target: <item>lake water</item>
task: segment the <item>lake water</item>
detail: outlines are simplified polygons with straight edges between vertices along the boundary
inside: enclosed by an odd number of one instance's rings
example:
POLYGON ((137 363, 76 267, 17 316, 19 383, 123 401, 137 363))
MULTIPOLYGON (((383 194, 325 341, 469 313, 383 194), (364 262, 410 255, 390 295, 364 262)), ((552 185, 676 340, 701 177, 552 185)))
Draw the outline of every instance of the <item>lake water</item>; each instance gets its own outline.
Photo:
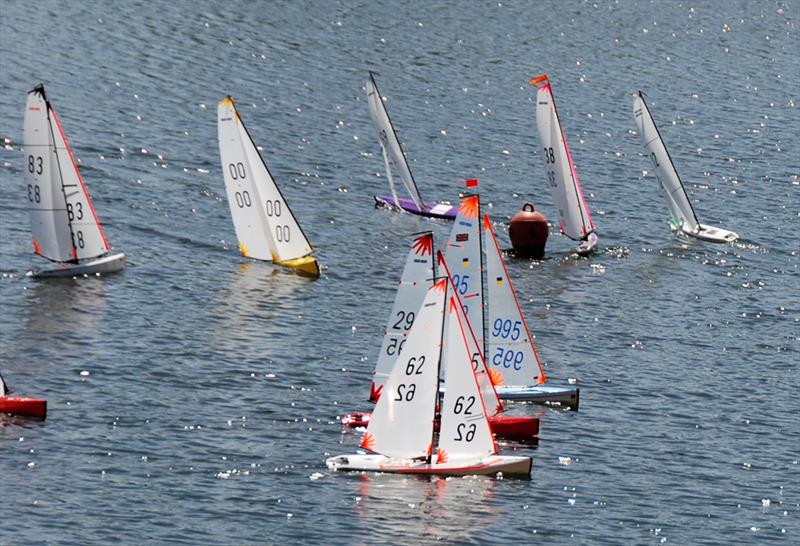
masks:
POLYGON ((798 1, 621 2, 136 2, 4 2, 0 9, 0 136, 9 140, 0 154, 0 370, 16 392, 48 399, 46 422, 0 418, 0 543, 252 544, 426 543, 795 544, 800 540, 800 405, 798 373, 800 346, 800 153, 798 1), (549 73, 569 143, 600 237, 600 252, 586 260, 571 254, 572 243, 553 229, 545 261, 511 260, 508 265, 547 372, 556 385, 575 378, 582 391, 578 413, 525 405, 514 410, 542 418, 539 446, 507 448, 535 458, 531 479, 429 479, 330 473, 324 457, 354 450, 361 434, 342 431, 336 416, 366 408, 370 377, 411 233, 431 228, 442 242, 450 225, 373 208, 372 195, 387 191, 377 138, 368 115, 363 84, 370 69, 375 75, 425 198, 455 200, 461 178, 480 178, 483 201, 507 247, 506 222, 528 199, 554 221, 535 124, 533 75, 549 73), (22 118, 26 91, 43 81, 74 150, 110 244, 130 257, 125 273, 101 278, 42 282, 23 275, 44 260, 33 256, 23 188, 22 118), (319 257, 324 273, 316 282, 239 256, 224 190, 217 143, 216 101, 230 94, 319 257), (634 125, 631 96, 641 88, 702 221, 737 231, 742 238, 732 246, 677 239, 666 226, 667 210, 634 125))

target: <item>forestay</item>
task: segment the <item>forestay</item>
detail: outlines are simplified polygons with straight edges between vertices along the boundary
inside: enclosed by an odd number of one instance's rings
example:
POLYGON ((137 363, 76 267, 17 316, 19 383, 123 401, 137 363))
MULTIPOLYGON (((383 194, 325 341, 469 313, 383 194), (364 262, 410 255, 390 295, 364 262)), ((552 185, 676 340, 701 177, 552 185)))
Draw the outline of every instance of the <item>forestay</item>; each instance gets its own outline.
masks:
POLYGON ((671 222, 674 226, 694 231, 698 229, 699 223, 682 182, 676 170, 647 106, 641 90, 634 99, 633 106, 635 120, 638 130, 642 137, 657 178, 663 189, 672 217, 671 222))
POLYGON ((433 421, 438 393, 438 372, 447 280, 437 281, 428 291, 411 328, 401 357, 396 363, 388 377, 369 423, 361 444, 362 448, 390 457, 407 458, 429 457, 432 447, 433 421))
POLYGON ((28 206, 32 227, 35 253, 54 261, 63 262, 94 258, 107 253, 109 248, 84 182, 78 170, 65 135, 52 105, 46 98, 43 86, 39 85, 28 93, 24 118, 23 137, 23 147, 25 151, 25 177, 28 206))
POLYGON ((433 281, 434 274, 433 263, 433 236, 430 231, 415 237, 408 254, 384 336, 377 362, 370 391, 370 401, 376 402, 387 378, 405 345, 409 331, 412 327, 423 300, 433 281))
POLYGON ((486 360, 497 386, 527 386, 545 383, 545 376, 528 328, 520 307, 504 260, 489 217, 485 214, 483 224, 486 252, 486 265, 488 316, 487 349, 486 360))
POLYGON ((312 248, 283 197, 240 117, 231 97, 227 97, 218 103, 218 137, 227 196, 241 252, 244 256, 265 260, 271 259, 277 263, 306 256, 311 253, 312 248))
POLYGON ((382 149, 388 179, 392 185, 392 166, 399 175, 408 193, 419 210, 424 210, 423 202, 404 153, 386 109, 372 73, 370 72, 366 87, 370 116, 377 131, 382 149))
POLYGON ((577 174, 558 115, 555 100, 545 74, 531 80, 533 86, 545 82, 537 89, 537 128, 543 148, 548 183, 554 203, 558 211, 561 232, 575 240, 583 240, 595 229, 578 178, 577 174))
POLYGON ((479 459, 497 452, 477 378, 472 367, 468 346, 468 332, 458 310, 459 305, 455 297, 451 296, 448 305, 444 344, 446 348, 444 365, 448 371, 447 387, 442 404, 440 433, 437 454, 434 464, 443 464, 466 459, 479 459))

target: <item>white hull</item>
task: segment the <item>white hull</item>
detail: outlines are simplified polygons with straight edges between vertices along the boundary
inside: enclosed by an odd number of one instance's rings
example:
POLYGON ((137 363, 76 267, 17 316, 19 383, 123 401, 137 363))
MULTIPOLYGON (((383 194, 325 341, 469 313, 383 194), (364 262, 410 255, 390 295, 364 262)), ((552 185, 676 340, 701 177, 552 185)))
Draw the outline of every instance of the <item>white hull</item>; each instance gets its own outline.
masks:
POLYGON ((564 387, 552 386, 548 384, 542 384, 542 385, 511 387, 500 386, 496 388, 497 393, 501 400, 520 401, 524 401, 565 406, 577 411, 579 404, 579 388, 568 386, 564 387))
POLYGON ((530 475, 532 463, 531 457, 493 455, 470 462, 460 462, 433 464, 421 461, 408 459, 394 459, 381 455, 359 454, 335 456, 327 459, 326 464, 331 470, 340 471, 360 471, 432 475, 493 475, 498 473, 509 474, 519 474, 530 475))
POLYGON ((598 242, 598 237, 595 232, 591 232, 587 237, 587 239, 580 242, 576 248, 576 252, 581 256, 585 256, 589 254, 594 251, 597 246, 598 242))
POLYGON ((697 230, 693 230, 687 226, 684 226, 681 230, 682 233, 705 241, 717 243, 729 243, 733 242, 739 238, 738 234, 732 231, 706 225, 700 224, 697 230))
POLYGON ((36 278, 72 277, 76 276, 102 274, 108 274, 120 271, 125 267, 126 257, 124 253, 110 254, 99 258, 76 264, 70 263, 61 263, 52 268, 30 271, 26 275, 36 278))

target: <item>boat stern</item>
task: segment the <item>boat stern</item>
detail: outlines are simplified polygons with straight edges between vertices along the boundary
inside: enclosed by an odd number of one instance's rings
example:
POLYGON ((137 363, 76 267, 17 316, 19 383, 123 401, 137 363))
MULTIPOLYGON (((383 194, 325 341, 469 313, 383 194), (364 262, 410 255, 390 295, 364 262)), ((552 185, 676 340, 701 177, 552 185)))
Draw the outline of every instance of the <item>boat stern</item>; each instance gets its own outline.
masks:
POLYGON ((283 261, 279 260, 275 260, 276 264, 296 270, 299 274, 315 278, 320 277, 320 271, 317 260, 309 255, 298 258, 283 261))

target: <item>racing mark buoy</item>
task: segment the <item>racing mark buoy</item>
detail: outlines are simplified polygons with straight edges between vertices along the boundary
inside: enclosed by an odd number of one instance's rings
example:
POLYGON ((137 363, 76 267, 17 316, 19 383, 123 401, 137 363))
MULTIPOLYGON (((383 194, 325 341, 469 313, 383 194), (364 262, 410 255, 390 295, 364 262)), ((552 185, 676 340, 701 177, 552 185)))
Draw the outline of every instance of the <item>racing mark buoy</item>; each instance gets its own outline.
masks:
POLYGON ((517 212, 511 219, 509 227, 509 234, 513 249, 518 255, 526 257, 539 258, 543 257, 546 243, 549 233, 549 227, 546 219, 543 214, 535 210, 532 203, 526 202, 523 206, 521 211, 517 212))

